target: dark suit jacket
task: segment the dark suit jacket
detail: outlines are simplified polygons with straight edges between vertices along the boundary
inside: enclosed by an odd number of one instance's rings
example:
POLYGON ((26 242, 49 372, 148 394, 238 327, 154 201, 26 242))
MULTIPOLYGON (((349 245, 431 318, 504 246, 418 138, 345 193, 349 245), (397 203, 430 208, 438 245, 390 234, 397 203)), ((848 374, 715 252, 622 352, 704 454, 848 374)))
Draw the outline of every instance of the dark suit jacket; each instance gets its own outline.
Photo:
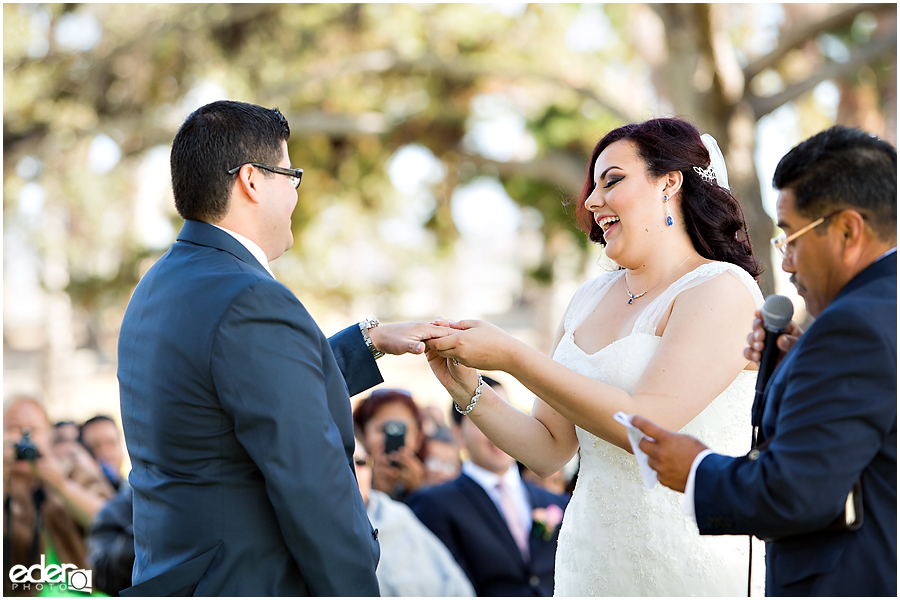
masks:
MULTIPOLYGON (((558 530, 546 541, 533 531, 529 539, 530 561, 526 563, 503 517, 492 500, 478 483, 464 474, 453 481, 415 493, 407 501, 415 514, 448 548, 471 582, 478 596, 552 596, 554 587, 554 567, 558 530)), ((556 504, 564 509, 569 501, 567 497, 554 494, 539 487, 523 481, 533 508, 556 504)))
POLYGON ((209 224, 188 220, 170 250, 141 279, 128 306, 120 332, 118 370, 123 427, 133 467, 135 558, 132 595, 196 594, 205 596, 344 595, 379 595, 375 571, 379 550, 356 484, 352 459, 354 441, 349 396, 381 382, 381 376, 356 325, 327 340, 309 314, 287 287, 274 280, 239 241, 209 224))
POLYGON ((762 538, 778 538, 767 543, 767 595, 897 595, 897 468, 897 257, 893 254, 873 264, 851 281, 821 314, 777 368, 766 389, 760 436, 770 443, 757 460, 711 455, 701 462, 697 472, 695 498, 698 523, 701 534, 752 533, 762 538), (864 521, 858 532, 816 533, 842 513, 847 495, 856 479, 861 479, 864 499, 864 521))

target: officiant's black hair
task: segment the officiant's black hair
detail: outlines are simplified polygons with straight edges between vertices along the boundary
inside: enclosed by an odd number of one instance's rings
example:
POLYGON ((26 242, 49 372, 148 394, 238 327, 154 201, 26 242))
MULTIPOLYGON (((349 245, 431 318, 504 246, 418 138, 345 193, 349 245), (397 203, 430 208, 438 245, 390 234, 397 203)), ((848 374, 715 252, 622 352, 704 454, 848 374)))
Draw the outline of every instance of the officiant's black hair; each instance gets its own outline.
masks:
MULTIPOLYGON (((838 125, 817 134, 797 145, 783 157, 776 168, 773 178, 773 186, 780 190, 788 188, 794 192, 796 210, 802 215, 814 219, 840 208, 852 208, 864 215, 869 226, 885 241, 896 235, 897 205, 897 151, 891 144, 860 129, 838 125)), ((817 230, 818 235, 824 234, 825 228, 817 230)))
MULTIPOLYGON (((174 138, 170 158, 171 179, 176 209, 183 218, 215 223, 226 215, 236 176, 228 174, 229 170, 253 162, 275 166, 284 158, 281 143, 290 139, 290 130, 287 120, 277 108, 269 109, 257 105, 233 101, 218 101, 200 107, 188 116, 174 138)), ((272 173, 263 170, 264 177, 275 177, 272 173)))
POLYGON ((583 204, 594 189, 593 169, 599 156, 605 148, 617 141, 625 139, 634 143, 650 177, 657 178, 674 171, 680 171, 684 177, 680 192, 682 219, 693 246, 703 258, 731 263, 739 266, 756 278, 762 273, 764 267, 754 256, 741 204, 729 190, 716 184, 704 181, 694 170, 694 166, 704 168, 710 166, 710 156, 696 127, 685 120, 672 118, 660 118, 623 126, 611 131, 598 142, 594 149, 586 170, 586 180, 576 205, 576 217, 579 227, 588 234, 591 241, 605 246, 602 230, 583 204))

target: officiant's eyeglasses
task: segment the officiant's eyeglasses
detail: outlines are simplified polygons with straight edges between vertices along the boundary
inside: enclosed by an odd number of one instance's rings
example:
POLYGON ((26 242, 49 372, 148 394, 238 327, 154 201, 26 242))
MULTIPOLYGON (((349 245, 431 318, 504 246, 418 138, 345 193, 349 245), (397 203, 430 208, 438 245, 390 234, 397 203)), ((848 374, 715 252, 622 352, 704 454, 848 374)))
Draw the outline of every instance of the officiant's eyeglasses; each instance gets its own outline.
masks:
POLYGON ((783 260, 786 260, 791 254, 788 244, 822 224, 828 219, 843 211, 845 209, 839 209, 810 223, 792 234, 788 236, 783 232, 775 238, 771 239, 772 246, 780 253, 783 260))
MULTIPOLYGON (((257 168, 266 170, 270 172, 287 176, 290 182, 296 190, 300 185, 303 173, 303 169, 291 169, 255 163, 244 163, 249 164, 257 168)), ((228 171, 228 175, 234 175, 245 165, 241 165, 228 171)))

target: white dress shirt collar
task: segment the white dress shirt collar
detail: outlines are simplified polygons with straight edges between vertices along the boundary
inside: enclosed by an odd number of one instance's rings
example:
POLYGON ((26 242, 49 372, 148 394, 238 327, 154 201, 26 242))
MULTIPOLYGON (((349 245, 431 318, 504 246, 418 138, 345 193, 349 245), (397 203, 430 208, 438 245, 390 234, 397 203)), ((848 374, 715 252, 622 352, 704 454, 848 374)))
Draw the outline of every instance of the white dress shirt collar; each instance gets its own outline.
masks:
POLYGON ((462 472, 482 487, 503 515, 502 507, 500 508, 500 496, 496 486, 502 481, 508 488, 512 496, 526 531, 530 531, 532 527, 532 510, 531 501, 520 476, 517 466, 514 462, 502 476, 487 470, 467 460, 462 466, 462 472))
POLYGON ((269 266, 267 257, 264 252, 255 242, 231 230, 213 224, 213 226, 227 233, 243 245, 259 262, 268 272, 275 280, 275 276, 274 274, 269 266))
POLYGON ((893 247, 879 257, 875 262, 876 262, 885 258, 892 254, 893 254, 897 252, 897 247, 893 247))

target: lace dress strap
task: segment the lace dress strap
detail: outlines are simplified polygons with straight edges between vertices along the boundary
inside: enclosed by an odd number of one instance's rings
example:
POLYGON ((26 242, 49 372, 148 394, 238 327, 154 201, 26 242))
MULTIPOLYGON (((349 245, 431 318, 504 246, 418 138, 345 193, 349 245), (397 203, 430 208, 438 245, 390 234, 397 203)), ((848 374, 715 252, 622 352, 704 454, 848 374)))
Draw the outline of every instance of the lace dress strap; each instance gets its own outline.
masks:
POLYGON ((704 264, 686 274, 672 284, 649 305, 638 318, 633 329, 633 333, 648 333, 654 335, 663 316, 680 293, 712 279, 724 273, 730 273, 739 279, 747 287, 754 299, 757 309, 763 305, 763 296, 757 283, 748 272, 735 264, 724 262, 713 262, 704 264))
POLYGON ((618 270, 604 273, 583 283, 574 294, 564 318, 564 330, 569 333, 574 332, 594 309, 611 286, 626 271, 622 270, 618 270))

